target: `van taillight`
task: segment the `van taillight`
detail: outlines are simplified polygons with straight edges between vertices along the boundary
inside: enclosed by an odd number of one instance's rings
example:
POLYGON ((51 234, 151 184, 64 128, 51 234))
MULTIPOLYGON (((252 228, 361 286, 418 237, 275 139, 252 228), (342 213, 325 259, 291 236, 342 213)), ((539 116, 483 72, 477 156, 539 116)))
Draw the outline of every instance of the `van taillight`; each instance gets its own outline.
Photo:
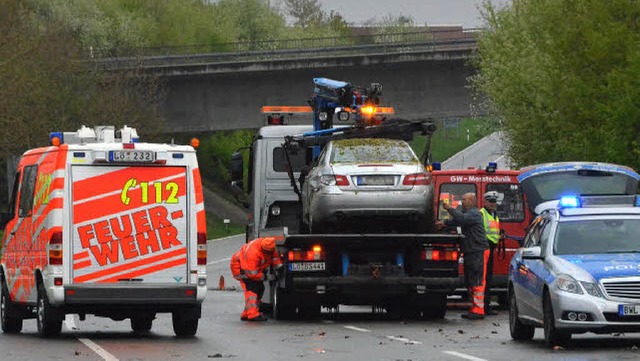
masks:
POLYGON ((429 173, 417 173, 413 174, 410 174, 406 175, 403 181, 403 185, 428 185, 432 182, 431 181, 429 173))
POLYGON ((453 248, 425 247, 421 253, 421 260, 444 261, 457 261, 459 255, 457 249, 453 248))
POLYGON ((198 232, 197 237, 197 264, 200 266, 206 266, 207 262, 207 240, 206 233, 204 232, 198 232))
POLYGON ((49 265, 62 265, 63 259, 62 235, 63 234, 59 230, 58 232, 54 232, 51 236, 48 247, 49 261, 49 265))

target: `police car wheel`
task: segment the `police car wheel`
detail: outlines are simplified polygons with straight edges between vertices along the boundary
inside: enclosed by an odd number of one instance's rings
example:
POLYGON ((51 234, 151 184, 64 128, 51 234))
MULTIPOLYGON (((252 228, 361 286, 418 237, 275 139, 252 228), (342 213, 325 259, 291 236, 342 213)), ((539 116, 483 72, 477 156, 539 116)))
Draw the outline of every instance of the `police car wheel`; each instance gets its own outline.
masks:
POLYGON ((519 341, 527 341, 532 339, 534 335, 535 331, 535 327, 531 325, 527 325, 523 323, 519 319, 516 298, 512 286, 509 291, 509 318, 510 334, 513 339, 519 341))
POLYGON ((63 318, 58 310, 50 304, 44 287, 41 282, 38 287, 37 314, 37 324, 38 334, 42 337, 53 337, 59 335, 61 331, 63 318))
POLYGON ((12 302, 9 297, 8 289, 3 278, 0 291, 0 320, 2 331, 5 333, 17 333, 21 332, 23 324, 23 320, 20 318, 13 318, 10 314, 14 312, 12 302))
POLYGON ((548 347, 552 347, 557 346, 566 347, 571 339, 571 333, 563 330, 558 330, 555 326, 555 320, 552 302, 548 291, 545 291, 544 298, 543 308, 544 326, 544 334, 545 342, 548 347))

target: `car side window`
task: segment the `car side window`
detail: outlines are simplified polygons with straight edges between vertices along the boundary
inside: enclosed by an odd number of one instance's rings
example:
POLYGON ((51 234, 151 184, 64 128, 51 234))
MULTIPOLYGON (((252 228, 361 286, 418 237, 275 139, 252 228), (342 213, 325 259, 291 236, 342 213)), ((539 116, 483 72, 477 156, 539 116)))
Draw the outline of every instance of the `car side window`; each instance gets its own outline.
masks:
POLYGON ((537 217, 529 228, 527 232, 523 243, 523 247, 527 248, 532 247, 538 244, 539 234, 540 227, 542 222, 542 217, 537 217))
POLYGON ((543 225, 541 226, 543 227, 540 233, 540 244, 539 244, 542 249, 546 249, 550 237, 552 226, 552 222, 549 220, 545 220, 543 225))
POLYGON ((31 215, 32 210, 33 206, 35 186, 37 173, 37 165, 32 165, 24 168, 23 177, 21 184, 20 191, 20 198, 19 209, 18 213, 19 217, 26 217, 31 215))
POLYGON ((16 209, 16 202, 18 198, 18 194, 20 186, 20 180, 21 172, 17 172, 15 178, 13 185, 13 189, 11 194, 11 198, 9 203, 8 212, 11 216, 12 219, 15 215, 16 209))

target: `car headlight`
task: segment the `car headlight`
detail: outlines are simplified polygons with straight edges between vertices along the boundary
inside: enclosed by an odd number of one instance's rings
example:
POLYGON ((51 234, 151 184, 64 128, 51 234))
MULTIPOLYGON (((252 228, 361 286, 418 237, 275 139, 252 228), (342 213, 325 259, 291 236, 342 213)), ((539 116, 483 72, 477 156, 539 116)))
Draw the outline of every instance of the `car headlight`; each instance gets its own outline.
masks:
POLYGON ((554 282, 557 289, 566 292, 577 294, 583 294, 582 288, 581 288, 579 283, 573 277, 563 274, 558 276, 554 282))
POLYGON ((588 294, 592 296, 597 297, 603 298, 603 296, 597 284, 588 282, 581 281, 582 286, 587 293, 588 294))

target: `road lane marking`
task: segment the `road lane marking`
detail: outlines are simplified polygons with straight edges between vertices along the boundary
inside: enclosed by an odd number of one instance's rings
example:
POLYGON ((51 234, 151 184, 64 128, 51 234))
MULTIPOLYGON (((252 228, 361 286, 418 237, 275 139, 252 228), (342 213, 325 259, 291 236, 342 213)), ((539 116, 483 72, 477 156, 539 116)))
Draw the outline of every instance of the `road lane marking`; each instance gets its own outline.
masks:
POLYGON ((222 262, 229 261, 232 259, 230 258, 224 258, 226 259, 222 259, 213 261, 207 263, 207 265, 210 265, 222 262))
POLYGON ((411 340, 403 337, 390 336, 386 336, 387 338, 392 340, 397 341, 403 342, 407 344, 422 344, 422 342, 418 341, 411 340))
POLYGON ((116 357, 112 355, 104 349, 89 339, 83 338, 78 338, 79 342, 80 341, 106 361, 119 361, 116 357))
POLYGON ((443 353, 469 360, 476 361, 487 361, 487 360, 462 353, 454 351, 442 351, 443 353))
POLYGON ((208 242, 212 242, 221 241, 229 239, 242 235, 243 234, 235 234, 237 235, 233 235, 220 238, 210 239, 206 241, 208 242))
POLYGON ((357 326, 352 326, 346 325, 348 326, 342 326, 345 328, 360 332, 370 332, 372 331, 367 329, 356 327, 357 326))

